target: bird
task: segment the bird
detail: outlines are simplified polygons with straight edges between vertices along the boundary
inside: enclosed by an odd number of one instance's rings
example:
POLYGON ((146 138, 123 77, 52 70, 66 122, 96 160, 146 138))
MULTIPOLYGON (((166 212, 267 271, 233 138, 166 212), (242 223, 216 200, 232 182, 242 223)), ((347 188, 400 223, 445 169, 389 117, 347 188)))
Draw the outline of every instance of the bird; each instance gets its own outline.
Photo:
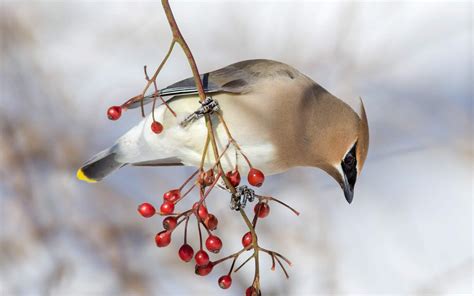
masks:
MULTIPOLYGON (((200 76, 206 95, 216 102, 231 134, 253 166, 259 169, 266 175, 280 174, 294 167, 312 167, 322 169, 339 184, 348 203, 353 201, 355 183, 361 172, 368 153, 369 141, 369 128, 362 98, 357 112, 342 100, 333 95, 317 83, 291 66, 281 62, 263 59, 255 59, 238 62, 200 76)), ((125 165, 142 166, 200 166, 208 131, 203 116, 186 124, 182 124, 201 107, 194 78, 187 78, 158 91, 160 95, 167 98, 167 104, 158 105, 155 109, 116 141, 114 145, 91 158, 77 172, 77 179, 89 182, 97 182, 125 165), (155 119, 163 124, 163 131, 158 135, 149 128, 155 119)), ((230 171, 238 165, 240 172, 245 174, 252 168, 242 158, 234 145, 230 145, 220 160, 224 171, 230 171)), ((222 123, 211 114, 211 119, 219 152, 226 148, 230 140, 222 123)), ((213 167, 215 160, 212 149, 207 149, 207 156, 204 164, 205 168, 213 167)), ((143 105, 153 101, 153 95, 143 97, 143 105)), ((128 108, 137 108, 141 103, 133 103, 128 108)))

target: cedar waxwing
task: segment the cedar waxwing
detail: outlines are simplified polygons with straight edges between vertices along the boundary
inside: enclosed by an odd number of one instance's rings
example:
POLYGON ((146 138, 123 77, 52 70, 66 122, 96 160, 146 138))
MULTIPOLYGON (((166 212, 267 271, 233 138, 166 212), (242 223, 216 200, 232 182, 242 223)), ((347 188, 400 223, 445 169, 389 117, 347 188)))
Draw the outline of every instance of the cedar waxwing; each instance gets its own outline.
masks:
MULTIPOLYGON (((260 169, 267 175, 283 172, 293 167, 302 166, 318 167, 326 172, 338 182, 343 189, 346 200, 350 203, 353 199, 354 187, 357 178, 361 171, 368 152, 369 138, 368 124, 362 100, 359 115, 347 104, 334 96, 309 78, 290 66, 279 62, 267 60, 249 60, 233 64, 218 70, 202 75, 201 79, 206 93, 217 102, 232 135, 251 162, 253 167, 260 169)), ((176 83, 160 91, 161 96, 172 96, 167 102, 178 116, 174 116, 163 103, 154 110, 155 119, 163 124, 163 133, 156 135, 150 128, 153 121, 151 114, 117 140, 113 146, 98 154, 85 164, 76 174, 79 179, 90 182, 98 181, 124 165, 153 166, 185 165, 199 167, 206 140, 207 132, 204 116, 185 125, 181 124, 201 106, 193 77, 176 83)), ((221 161, 225 171, 233 170, 237 162, 240 172, 246 175, 249 169, 247 163, 239 158, 232 144, 221 161)), ((212 117, 217 142, 220 152, 227 146, 228 138, 224 128, 216 116, 212 117)), ((210 168, 214 162, 213 149, 208 149, 205 167, 210 168)), ((152 95, 144 98, 144 104, 153 100, 152 95)), ((135 103, 128 108, 135 108, 141 104, 135 103)))

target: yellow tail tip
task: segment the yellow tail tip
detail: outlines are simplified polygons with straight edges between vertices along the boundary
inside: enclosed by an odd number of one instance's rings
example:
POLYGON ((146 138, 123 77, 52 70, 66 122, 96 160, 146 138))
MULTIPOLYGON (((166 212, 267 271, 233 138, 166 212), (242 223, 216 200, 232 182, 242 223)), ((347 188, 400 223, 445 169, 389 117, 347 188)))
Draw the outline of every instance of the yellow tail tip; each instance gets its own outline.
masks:
POLYGON ((90 183, 95 183, 98 181, 93 179, 92 179, 86 176, 82 170, 83 169, 78 169, 77 173, 76 175, 77 179, 90 183))

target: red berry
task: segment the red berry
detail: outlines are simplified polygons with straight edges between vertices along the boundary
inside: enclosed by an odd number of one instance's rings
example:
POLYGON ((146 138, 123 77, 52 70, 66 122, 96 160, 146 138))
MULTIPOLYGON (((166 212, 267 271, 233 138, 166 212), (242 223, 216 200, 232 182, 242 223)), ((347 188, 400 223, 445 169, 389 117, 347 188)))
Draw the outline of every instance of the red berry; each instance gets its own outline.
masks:
POLYGON ((207 253, 203 250, 199 250, 196 254, 194 258, 197 265, 200 266, 204 266, 208 264, 209 262, 209 257, 207 253))
POLYGON ((194 203, 193 208, 195 211, 198 206, 200 207, 199 208, 197 211, 198 216, 203 220, 204 220, 209 216, 207 208, 202 204, 199 206, 199 202, 195 202, 197 203, 194 203))
POLYGON ((167 192, 163 195, 163 199, 166 201, 172 202, 173 203, 177 201, 181 196, 181 193, 179 189, 175 189, 167 192))
POLYGON ((108 119, 113 120, 118 120, 121 116, 122 110, 121 106, 111 106, 107 111, 107 115, 108 119))
POLYGON ((166 201, 161 205, 160 210, 161 214, 169 214, 173 213, 174 209, 174 204, 172 202, 166 201))
POLYGON ((250 288, 249 286, 246 290, 246 294, 244 295, 249 296, 257 296, 258 294, 256 290, 252 285, 250 288))
POLYGON ((214 265, 213 264, 212 262, 208 262, 207 264, 202 266, 196 265, 195 268, 195 272, 197 275, 204 276, 208 275, 212 270, 214 265))
POLYGON ((156 212, 155 208, 149 203, 143 203, 138 206, 138 211, 143 217, 148 218, 153 216, 156 212))
POLYGON ((252 243, 252 236, 251 232, 247 232, 242 238, 242 244, 244 248, 248 246, 252 243))
POLYGON ((223 289, 227 289, 231 286, 232 282, 232 278, 228 275, 223 275, 225 276, 221 276, 218 281, 219 286, 223 289))
POLYGON ((262 185, 264 181, 265 177, 262 171, 259 170, 254 168, 251 168, 248 174, 248 180, 249 184, 254 185, 252 186, 258 187, 262 186, 262 185))
POLYGON ((207 208, 203 205, 202 204, 199 208, 198 213, 199 217, 204 220, 205 219, 208 217, 208 212, 207 208))
POLYGON ((171 241, 171 233, 172 232, 166 230, 159 232, 155 237, 155 241, 157 246, 160 247, 165 247, 169 245, 171 241))
POLYGON ((236 187, 240 184, 241 178, 239 171, 236 169, 237 170, 227 172, 226 175, 226 176, 232 185, 232 186, 236 187))
POLYGON ((163 130, 163 126, 160 122, 154 121, 153 121, 151 125, 151 130, 156 134, 160 134, 163 130))
POLYGON ((185 244, 181 246, 178 253, 180 258, 185 262, 188 262, 192 260, 194 254, 194 250, 193 249, 190 245, 186 244, 185 244))
POLYGON ((216 236, 212 235, 210 235, 206 240, 206 247, 209 251, 214 253, 218 253, 222 247, 222 242, 220 238, 216 236))
POLYGON ((260 218, 264 218, 268 216, 270 212, 270 208, 268 204, 266 203, 257 203, 254 208, 254 211, 256 215, 260 218))
POLYGON ((218 219, 212 214, 208 214, 207 218, 204 221, 204 223, 209 230, 212 231, 216 229, 218 224, 218 219))
POLYGON ((169 216, 171 217, 166 217, 163 221, 163 226, 165 230, 167 230, 171 231, 175 229, 177 225, 177 221, 176 217, 173 217, 169 216))

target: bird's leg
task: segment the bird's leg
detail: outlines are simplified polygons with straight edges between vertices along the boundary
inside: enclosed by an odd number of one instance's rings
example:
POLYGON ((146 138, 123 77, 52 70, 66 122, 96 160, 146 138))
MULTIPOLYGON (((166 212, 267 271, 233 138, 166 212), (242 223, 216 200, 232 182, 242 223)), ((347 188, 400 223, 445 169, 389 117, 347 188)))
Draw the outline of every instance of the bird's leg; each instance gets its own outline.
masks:
POLYGON ((203 101, 199 103, 201 103, 201 107, 200 107, 194 112, 186 117, 180 124, 182 127, 186 127, 189 123, 202 117, 206 114, 210 114, 219 111, 220 109, 218 102, 211 97, 209 96, 203 101))
POLYGON ((230 207, 231 209, 239 211, 241 209, 245 208, 247 201, 249 202, 253 202, 254 201, 256 196, 255 191, 249 188, 245 185, 240 186, 236 188, 236 193, 232 194, 231 198, 230 207))

